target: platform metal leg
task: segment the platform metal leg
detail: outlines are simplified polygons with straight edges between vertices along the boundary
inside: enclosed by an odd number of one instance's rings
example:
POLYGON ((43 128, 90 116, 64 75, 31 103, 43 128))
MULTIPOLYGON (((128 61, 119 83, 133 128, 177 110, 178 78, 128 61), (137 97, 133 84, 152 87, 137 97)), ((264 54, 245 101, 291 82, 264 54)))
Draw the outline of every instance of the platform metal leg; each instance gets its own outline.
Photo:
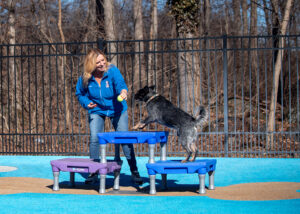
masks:
POLYGON ((70 172, 70 186, 73 187, 75 186, 75 172, 70 172))
POLYGON ((113 189, 115 190, 119 190, 120 189, 119 185, 120 177, 120 171, 118 170, 114 172, 114 184, 113 189))
POLYGON ((206 193, 205 186, 205 174, 198 174, 199 176, 199 194, 205 194, 206 193))
POLYGON ((209 177, 209 185, 208 189, 210 190, 214 190, 215 189, 214 184, 214 177, 215 171, 210 171, 209 173, 208 171, 209 177))
POLYGON ((154 154, 155 144, 149 144, 149 159, 148 163, 155 163, 154 154))
POLYGON ((106 180, 106 176, 107 175, 103 174, 104 175, 100 174, 100 183, 99 192, 100 194, 104 194, 105 193, 105 189, 106 183, 105 184, 106 180))
POLYGON ((59 191, 59 172, 53 172, 54 182, 53 187, 53 191, 59 191))
POLYGON ((160 160, 162 161, 166 161, 167 159, 167 144, 165 143, 160 143, 161 149, 161 155, 160 160))
POLYGON ((150 190, 149 194, 153 195, 156 194, 156 190, 155 179, 156 175, 149 175, 150 181, 150 190))
POLYGON ((161 174, 162 178, 162 182, 163 190, 167 190, 167 174, 161 174))
POLYGON ((99 162, 103 163, 107 163, 106 156, 106 144, 101 144, 100 147, 100 153, 101 161, 99 162))

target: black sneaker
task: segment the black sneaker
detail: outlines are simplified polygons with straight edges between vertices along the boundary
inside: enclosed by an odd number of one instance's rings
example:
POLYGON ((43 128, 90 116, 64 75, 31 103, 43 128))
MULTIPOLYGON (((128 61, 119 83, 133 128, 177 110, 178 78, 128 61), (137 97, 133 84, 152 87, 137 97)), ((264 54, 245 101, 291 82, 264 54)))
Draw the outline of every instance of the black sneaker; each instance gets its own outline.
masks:
POLYGON ((132 171, 131 179, 132 177, 132 181, 136 183, 141 185, 142 183, 143 185, 143 181, 139 174, 139 172, 135 171, 133 173, 132 171))
POLYGON ((96 173, 91 173, 85 181, 85 184, 92 184, 97 182, 98 178, 98 174, 96 173))
POLYGON ((122 166, 123 162, 121 159, 114 159, 114 162, 117 162, 118 165, 122 166))

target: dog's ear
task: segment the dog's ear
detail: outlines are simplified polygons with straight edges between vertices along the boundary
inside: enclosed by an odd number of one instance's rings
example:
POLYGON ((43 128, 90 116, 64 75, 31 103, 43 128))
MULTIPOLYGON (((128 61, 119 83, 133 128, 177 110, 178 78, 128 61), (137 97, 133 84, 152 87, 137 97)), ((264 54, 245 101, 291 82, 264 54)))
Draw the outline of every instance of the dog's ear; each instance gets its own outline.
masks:
POLYGON ((153 85, 148 88, 152 91, 154 91, 156 86, 154 85, 153 85))

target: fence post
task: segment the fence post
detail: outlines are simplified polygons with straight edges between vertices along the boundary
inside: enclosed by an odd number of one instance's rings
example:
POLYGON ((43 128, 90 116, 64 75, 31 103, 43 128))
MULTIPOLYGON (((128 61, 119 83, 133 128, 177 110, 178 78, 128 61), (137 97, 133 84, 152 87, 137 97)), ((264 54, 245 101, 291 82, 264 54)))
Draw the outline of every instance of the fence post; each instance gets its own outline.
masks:
POLYGON ((225 137, 224 141, 225 151, 225 156, 228 157, 228 71, 227 52, 227 35, 223 35, 223 80, 224 104, 224 133, 225 137))
POLYGON ((104 52, 105 54, 106 55, 107 55, 106 40, 102 39, 103 38, 98 38, 97 43, 97 48, 104 52))

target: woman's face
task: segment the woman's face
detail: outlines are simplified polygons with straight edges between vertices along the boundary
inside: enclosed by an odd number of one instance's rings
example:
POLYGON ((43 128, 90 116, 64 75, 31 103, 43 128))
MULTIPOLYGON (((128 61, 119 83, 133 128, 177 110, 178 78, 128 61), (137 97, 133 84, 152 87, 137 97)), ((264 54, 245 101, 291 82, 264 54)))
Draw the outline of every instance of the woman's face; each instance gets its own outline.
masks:
POLYGON ((96 59, 96 70, 97 70, 101 72, 105 72, 106 68, 106 61, 103 55, 99 54, 96 59))

